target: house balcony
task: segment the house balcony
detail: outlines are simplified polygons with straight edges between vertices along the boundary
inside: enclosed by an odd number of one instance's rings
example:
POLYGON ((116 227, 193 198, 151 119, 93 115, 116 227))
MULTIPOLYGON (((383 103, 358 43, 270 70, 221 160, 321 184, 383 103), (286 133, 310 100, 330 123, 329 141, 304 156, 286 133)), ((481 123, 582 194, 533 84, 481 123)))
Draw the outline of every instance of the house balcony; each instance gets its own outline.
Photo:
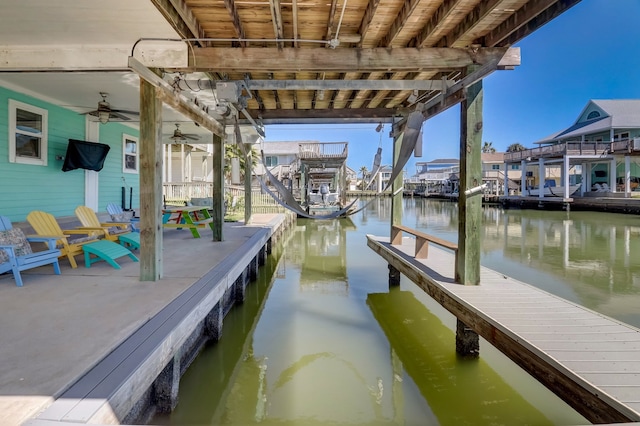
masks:
POLYGON ((306 162, 313 161, 330 161, 335 164, 335 162, 339 164, 347 159, 348 153, 348 142, 332 142, 330 143, 300 143, 299 146, 298 158, 306 162))
POLYGON ((577 156, 581 155, 596 156, 603 156, 613 154, 629 154, 640 155, 640 138, 616 140, 612 142, 593 142, 569 141, 553 145, 543 146, 522 151, 512 152, 505 153, 504 161, 508 163, 541 158, 555 158, 562 157, 566 155, 577 156))

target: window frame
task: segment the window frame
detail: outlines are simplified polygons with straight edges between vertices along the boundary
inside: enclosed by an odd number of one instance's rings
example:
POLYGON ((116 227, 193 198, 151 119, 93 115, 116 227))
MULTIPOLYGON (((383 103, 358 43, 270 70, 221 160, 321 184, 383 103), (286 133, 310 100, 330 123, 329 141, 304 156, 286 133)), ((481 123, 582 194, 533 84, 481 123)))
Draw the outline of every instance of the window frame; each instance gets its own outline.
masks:
POLYGON ((127 134, 123 134, 122 139, 122 169, 123 173, 134 174, 139 174, 139 139, 136 137, 127 134), (135 169, 127 167, 127 157, 135 157, 135 169), (135 152, 131 153, 127 152, 127 143, 130 142, 135 143, 135 152))
POLYGON ((8 106, 9 111, 8 134, 9 163, 44 166, 48 166, 48 110, 18 101, 13 99, 9 99, 8 106), (17 155, 16 134, 39 137, 40 141, 39 149, 40 153, 39 158, 26 157, 17 155), (17 110, 20 109, 41 116, 41 122, 42 128, 40 133, 31 132, 17 128, 17 110))
POLYGON ((265 166, 268 167, 275 167, 279 165, 278 158, 278 156, 274 156, 272 155, 270 156, 265 156, 265 166))
POLYGON ((623 132, 614 133, 614 141, 618 141, 629 140, 630 138, 630 132, 628 131, 621 131, 623 132))

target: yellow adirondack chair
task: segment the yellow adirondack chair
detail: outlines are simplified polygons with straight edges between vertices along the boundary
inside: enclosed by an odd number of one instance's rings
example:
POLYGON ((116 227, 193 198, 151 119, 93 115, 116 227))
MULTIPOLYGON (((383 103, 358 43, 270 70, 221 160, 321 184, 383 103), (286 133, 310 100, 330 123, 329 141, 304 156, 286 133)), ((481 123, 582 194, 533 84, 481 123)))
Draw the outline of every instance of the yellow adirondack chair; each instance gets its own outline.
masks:
POLYGON ((131 232, 130 224, 122 222, 101 222, 94 211, 90 207, 84 206, 78 206, 75 211, 75 213, 83 226, 79 229, 94 233, 100 238, 103 238, 114 242, 118 240, 120 235, 127 234, 131 232))
POLYGON ((77 264, 75 260, 74 255, 83 254, 82 246, 87 243, 99 240, 95 234, 88 234, 89 231, 77 229, 78 230, 62 230, 59 225, 54 216, 48 213, 41 211, 32 211, 27 216, 27 220, 38 235, 42 237, 55 237, 59 239, 56 242, 57 248, 61 251, 60 257, 67 257, 72 268, 77 268, 77 264), (70 243, 68 240, 71 235, 77 235, 70 243))

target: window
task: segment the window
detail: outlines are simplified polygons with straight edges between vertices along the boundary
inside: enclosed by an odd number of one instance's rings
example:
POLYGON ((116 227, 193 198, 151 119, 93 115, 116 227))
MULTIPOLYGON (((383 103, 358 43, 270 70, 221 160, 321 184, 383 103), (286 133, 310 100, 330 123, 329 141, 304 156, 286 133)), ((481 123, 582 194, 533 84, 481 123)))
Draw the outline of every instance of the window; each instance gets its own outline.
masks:
POLYGON ((9 100, 9 161, 13 163, 18 163, 45 166, 47 165, 47 140, 48 118, 48 111, 37 107, 13 100, 9 100))
POLYGON ((588 120, 594 119, 600 117, 600 113, 597 111, 592 111, 588 114, 587 119, 588 120))
POLYGON ((627 140, 629 139, 630 133, 628 132, 623 132, 625 133, 620 133, 614 134, 614 141, 618 141, 627 140))
POLYGON ((278 157, 276 156, 266 156, 265 159, 265 165, 268 167, 273 167, 278 165, 278 157))
POLYGON ((138 151, 137 149, 138 139, 129 135, 123 134, 123 173, 138 173, 139 168, 138 151))
POLYGON ((492 170, 500 170, 500 166, 499 164, 496 164, 492 165, 492 170))
POLYGON ((511 170, 520 170, 520 164, 511 164, 511 170))

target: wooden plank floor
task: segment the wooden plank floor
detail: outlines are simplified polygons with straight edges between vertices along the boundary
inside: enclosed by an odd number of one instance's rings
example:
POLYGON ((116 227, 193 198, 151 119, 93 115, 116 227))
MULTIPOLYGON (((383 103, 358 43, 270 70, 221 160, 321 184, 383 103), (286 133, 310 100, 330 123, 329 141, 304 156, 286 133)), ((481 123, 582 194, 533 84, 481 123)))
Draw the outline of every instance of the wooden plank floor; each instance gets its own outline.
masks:
POLYGON ((430 245, 428 259, 413 259, 415 239, 404 237, 402 245, 390 246, 388 238, 368 235, 368 245, 462 321, 508 356, 594 423, 625 421, 640 421, 640 330, 487 268, 481 267, 481 286, 464 286, 453 282, 454 268, 454 257, 452 252, 430 245))

